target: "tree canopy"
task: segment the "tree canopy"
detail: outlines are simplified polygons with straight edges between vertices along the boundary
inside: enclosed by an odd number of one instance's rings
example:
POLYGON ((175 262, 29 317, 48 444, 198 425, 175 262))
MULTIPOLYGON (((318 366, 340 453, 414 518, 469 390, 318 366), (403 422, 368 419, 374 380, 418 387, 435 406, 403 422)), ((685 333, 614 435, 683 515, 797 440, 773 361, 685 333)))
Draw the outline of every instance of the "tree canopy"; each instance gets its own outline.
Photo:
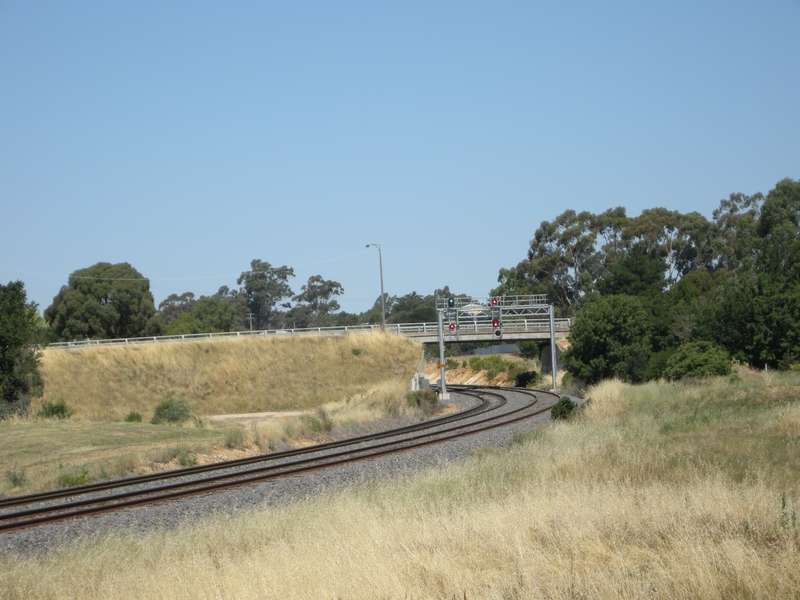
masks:
POLYGON ((498 290, 534 293, 546 291, 564 314, 578 314, 571 337, 573 347, 565 359, 567 367, 577 376, 591 382, 614 375, 632 381, 639 379, 645 364, 644 378, 675 377, 675 373, 692 373, 700 353, 706 352, 719 364, 726 362, 718 357, 728 355, 757 367, 787 368, 800 364, 800 182, 785 178, 767 196, 735 194, 721 201, 710 221, 697 213, 684 214, 659 208, 646 210, 638 217, 629 219, 619 207, 596 216, 567 210, 557 221, 558 227, 543 222, 532 243, 527 258, 515 268, 500 270, 498 290), (641 341, 633 344, 630 332, 638 328, 641 341), (561 265, 547 270, 533 268, 542 263, 561 265), (628 315, 615 314, 620 309, 636 315, 634 324, 628 315), (544 238, 555 240, 548 246, 541 245, 544 238), (579 249, 580 262, 573 257, 579 249))
POLYGON ((156 315, 153 297, 149 289, 149 281, 128 263, 113 264, 101 262, 85 269, 78 270, 71 274, 67 285, 63 286, 44 314, 45 320, 62 340, 81 339, 109 339, 161 334, 163 323, 156 315))
POLYGON ((31 396, 41 395, 43 388, 43 382, 38 370, 40 351, 38 344, 41 338, 38 324, 39 318, 36 305, 27 301, 24 285, 20 280, 6 285, 0 285, 0 420, 14 413, 26 416, 31 396))
POLYGON ((340 283, 330 280, 324 280, 321 275, 314 275, 309 278, 306 284, 301 287, 301 293, 292 298, 297 304, 291 310, 289 316, 292 320, 292 327, 314 327, 329 326, 333 324, 335 313, 341 307, 334 297, 343 294, 344 290, 340 283))
POLYGON ((291 298, 293 292, 288 282, 289 277, 294 277, 294 269, 285 266, 274 268, 268 262, 255 259, 250 262, 251 270, 242 272, 236 283, 242 286, 241 292, 246 299, 247 306, 253 317, 253 329, 262 329, 282 327, 283 323, 281 312, 277 307, 290 308, 290 303, 281 301, 291 298))

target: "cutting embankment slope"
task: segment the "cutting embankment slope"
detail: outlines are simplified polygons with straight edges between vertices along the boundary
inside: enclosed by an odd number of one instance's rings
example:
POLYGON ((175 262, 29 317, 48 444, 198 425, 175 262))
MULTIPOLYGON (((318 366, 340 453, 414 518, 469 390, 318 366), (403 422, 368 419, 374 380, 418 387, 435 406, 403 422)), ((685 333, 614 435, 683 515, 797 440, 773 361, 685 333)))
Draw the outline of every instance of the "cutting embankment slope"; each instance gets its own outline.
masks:
POLYGON ((380 382, 407 380, 420 362, 420 346, 403 338, 379 333, 357 333, 338 337, 241 338, 105 347, 90 347, 73 350, 48 349, 44 353, 41 370, 45 383, 45 395, 33 404, 34 411, 41 402, 63 399, 74 411, 73 420, 121 420, 132 410, 148 416, 158 403, 170 398, 183 398, 199 415, 309 409, 365 391, 380 382))

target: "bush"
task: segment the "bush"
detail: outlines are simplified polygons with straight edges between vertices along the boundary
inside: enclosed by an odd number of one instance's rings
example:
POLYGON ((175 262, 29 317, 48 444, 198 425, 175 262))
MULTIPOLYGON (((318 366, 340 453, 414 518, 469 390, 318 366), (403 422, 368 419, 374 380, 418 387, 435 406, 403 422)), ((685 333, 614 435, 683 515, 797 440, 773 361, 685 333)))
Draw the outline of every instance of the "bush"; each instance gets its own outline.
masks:
POLYGON ((592 296, 586 302, 574 323, 570 335, 572 346, 563 356, 563 366, 576 377, 590 384, 606 379, 616 377, 631 383, 638 383, 644 379, 651 348, 649 334, 652 318, 642 299, 635 296, 592 296))
POLYGON ((195 456, 188 451, 188 450, 184 448, 180 448, 177 455, 178 462, 180 466, 185 467, 189 467, 196 466, 197 462, 195 456))
POLYGON ((551 419, 567 419, 576 408, 576 404, 567 397, 563 397, 551 408, 551 419))
POLYGON ((699 341, 701 342, 691 342, 680 347, 667 361, 663 374, 665 379, 675 381, 687 377, 700 378, 712 376, 729 375, 731 371, 731 360, 726 351, 710 342, 699 341))
POLYGON ((138 423, 142 423, 142 416, 138 411, 133 411, 124 417, 124 422, 138 423))
POLYGON ((189 419, 191 410, 189 405, 182 399, 174 399, 170 393, 166 400, 159 404, 156 408, 153 416, 150 422, 152 424, 173 423, 183 423, 189 419))
POLYGON ((26 474, 24 469, 19 469, 15 466, 13 467, 5 473, 6 478, 9 482, 13 488, 25 486, 28 482, 26 474))
POLYGON ((15 414, 15 408, 13 404, 8 403, 0 401, 0 420, 4 420, 9 418, 15 414))
POLYGON ((318 407, 316 411, 315 415, 303 415, 300 419, 303 424, 311 431, 315 433, 332 430, 333 426, 333 421, 332 421, 323 407, 318 407))
POLYGON ((531 385, 535 385, 542 379, 541 374, 535 371, 525 371, 517 374, 515 380, 514 387, 525 388, 531 385))
POLYGON ((535 341, 522 341, 517 343, 521 356, 526 359, 536 359, 540 358, 540 343, 535 341))
POLYGON ((426 416, 434 413, 438 405, 438 395, 432 389, 426 389, 415 392, 409 392, 405 395, 406 403, 412 407, 421 409, 426 416))
POLYGON ((36 417, 48 419, 57 419, 61 420, 68 419, 74 412, 68 407, 63 399, 60 399, 55 402, 51 402, 47 401, 43 403, 41 409, 36 413, 36 417))
POLYGON ((238 428, 230 429, 226 432, 226 436, 225 447, 232 449, 237 448, 241 448, 243 444, 243 434, 242 430, 238 428))
POLYGON ((486 358, 482 358, 477 356, 471 357, 468 364, 469 368, 475 371, 485 371, 487 380, 492 381, 501 373, 506 373, 509 379, 514 379, 522 368, 520 364, 503 359, 501 356, 494 355, 486 358))
POLYGON ((82 485, 88 483, 90 479, 89 470, 82 466, 70 469, 62 473, 58 476, 57 481, 59 487, 72 487, 82 485))

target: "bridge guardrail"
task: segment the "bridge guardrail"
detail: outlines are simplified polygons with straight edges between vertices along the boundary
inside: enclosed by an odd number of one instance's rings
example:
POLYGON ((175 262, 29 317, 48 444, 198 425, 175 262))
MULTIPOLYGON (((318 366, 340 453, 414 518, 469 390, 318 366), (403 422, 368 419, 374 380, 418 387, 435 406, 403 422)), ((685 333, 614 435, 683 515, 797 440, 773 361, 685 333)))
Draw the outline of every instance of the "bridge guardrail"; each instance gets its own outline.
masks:
MULTIPOLYGON (((381 325, 358 325, 352 326, 280 329, 171 335, 167 336, 154 336, 97 340, 81 340, 50 343, 48 348, 69 349, 96 346, 106 346, 184 341, 208 340, 208 339, 257 336, 261 337, 291 335, 343 335, 351 332, 380 331, 381 325)), ((425 334, 436 334, 438 330, 438 323, 412 323, 408 324, 386 324, 386 332, 404 335, 425 334)), ((549 329, 549 320, 508 320, 503 323, 503 329, 513 330, 549 329)), ((460 325, 460 331, 465 332, 474 331, 478 332, 487 330, 487 326, 483 324, 465 324, 460 325)), ((555 319, 555 327, 557 331, 569 330, 571 326, 571 319, 555 319)), ((446 337, 451 332, 445 331, 446 337)))

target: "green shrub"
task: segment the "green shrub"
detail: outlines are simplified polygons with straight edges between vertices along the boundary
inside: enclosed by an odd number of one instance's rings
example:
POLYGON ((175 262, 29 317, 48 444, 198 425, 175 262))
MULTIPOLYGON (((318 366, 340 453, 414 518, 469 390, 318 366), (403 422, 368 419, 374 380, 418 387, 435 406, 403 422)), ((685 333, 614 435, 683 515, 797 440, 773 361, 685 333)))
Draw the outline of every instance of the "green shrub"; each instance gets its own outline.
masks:
POLYGON ((333 422, 326 410, 322 407, 318 407, 316 410, 316 415, 322 425, 324 431, 329 431, 333 429, 333 422))
POLYGON ((573 382, 573 375, 569 372, 565 372, 562 377, 561 382, 561 387, 564 389, 569 389, 573 382))
POLYGON ((405 396, 406 402, 409 406, 418 407, 425 403, 436 404, 438 403, 438 396, 434 390, 429 389, 425 389, 414 392, 408 392, 405 396))
POLYGON ((522 371, 523 367, 518 363, 508 361, 497 355, 493 355, 486 358, 476 356, 469 358, 469 368, 475 371, 485 371, 487 379, 491 381, 501 373, 506 373, 509 379, 514 379, 518 373, 522 371))
POLYGON ((14 415, 16 411, 14 405, 6 402, 0 401, 0 421, 7 419, 14 415))
POLYGON ((195 466, 197 463, 195 456, 188 451, 188 450, 184 448, 180 448, 177 455, 178 463, 183 467, 188 467, 195 466))
POLYGON ((10 469, 11 470, 6 471, 5 475, 10 484, 12 488, 21 487, 25 486, 28 482, 26 474, 24 469, 20 469, 15 466, 10 469))
POLYGON ((77 486, 85 484, 90 481, 89 471, 85 467, 81 466, 72 468, 60 474, 57 479, 58 486, 64 488, 77 486))
POLYGON ((323 407, 318 407, 314 415, 303 415, 300 419, 304 426, 312 432, 317 433, 331 431, 333 428, 333 422, 323 407))
POLYGON ((576 408, 576 404, 567 397, 563 397, 551 408, 551 419, 567 419, 576 408))
POLYGON ((540 356, 540 342, 532 341, 522 341, 517 343, 517 347, 519 348, 520 354, 523 358, 530 359, 538 359, 540 356))
POLYGON ((354 356, 358 356, 362 353, 361 349, 357 348, 353 348, 352 347, 351 352, 354 356))
POLYGON ((514 387, 525 388, 531 385, 537 384, 542 378, 541 374, 537 372, 532 370, 533 371, 524 371, 516 374, 515 380, 514 387))
POLYGON ((124 421, 125 422, 134 422, 138 423, 142 422, 142 417, 140 413, 136 411, 132 411, 125 416, 124 421))
POLYGON ((243 444, 243 434, 242 429, 237 428, 227 430, 226 434, 225 445, 228 448, 232 449, 237 448, 241 448, 243 444))
POLYGON ((300 417, 300 421, 305 428, 314 433, 319 433, 323 431, 323 425, 317 417, 313 415, 303 415, 300 417))
POLYGON ((60 399, 55 402, 51 402, 47 401, 43 403, 41 409, 35 414, 39 418, 52 418, 61 420, 68 419, 74 412, 68 407, 63 399, 60 399))
POLYGON ((406 402, 410 407, 418 408, 426 415, 431 415, 436 411, 438 404, 438 396, 436 392, 430 389, 425 389, 415 392, 408 392, 405 396, 406 402))
POLYGON ((682 346, 668 359, 663 372, 663 378, 674 381, 689 377, 700 378, 712 376, 729 375, 731 371, 731 360, 726 351, 710 342, 701 341, 688 343, 682 346))
POLYGON ((165 401, 161 402, 156 408, 153 416, 150 422, 152 424, 173 423, 183 423, 189 419, 191 410, 189 405, 182 399, 174 399, 173 394, 169 393, 165 401))

